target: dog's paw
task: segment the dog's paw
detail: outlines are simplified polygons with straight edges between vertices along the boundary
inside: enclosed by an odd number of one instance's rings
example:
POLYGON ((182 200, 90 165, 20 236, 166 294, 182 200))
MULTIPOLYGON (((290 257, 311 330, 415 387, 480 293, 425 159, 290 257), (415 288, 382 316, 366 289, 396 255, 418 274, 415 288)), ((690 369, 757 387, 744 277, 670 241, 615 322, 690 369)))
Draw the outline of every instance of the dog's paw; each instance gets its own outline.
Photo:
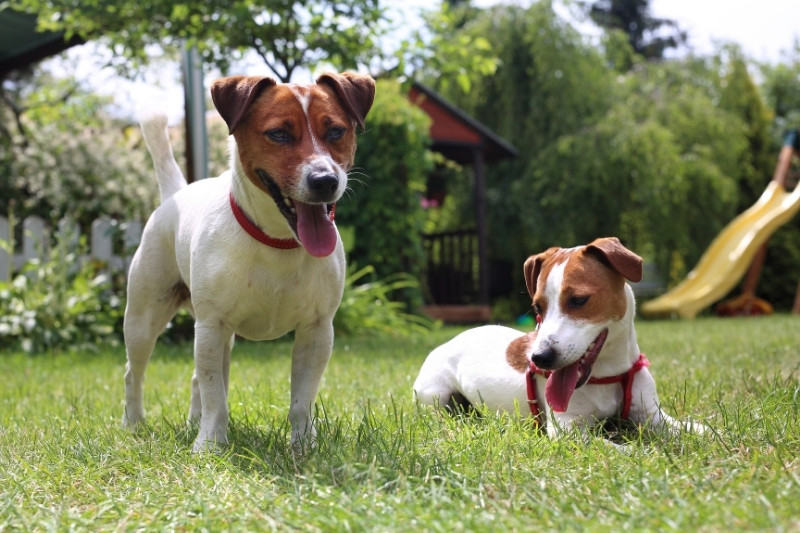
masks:
POLYGON ((605 439, 601 440, 606 444, 608 448, 620 453, 627 455, 632 455, 635 449, 634 445, 629 443, 625 444, 616 443, 612 441, 605 439))
POLYGON ((122 422, 122 427, 132 431, 134 430, 143 423, 145 418, 143 410, 138 410, 127 408, 123 411, 122 422))
POLYGON ((202 440, 198 438, 194 443, 192 449, 193 453, 211 453, 219 455, 224 452, 228 443, 226 438, 224 441, 206 439, 202 440))
POLYGON ((215 453, 219 453, 224 450, 228 443, 227 426, 207 427, 203 428, 202 424, 193 445, 193 452, 198 453, 210 452, 215 453))
POLYGON ((317 443, 315 427, 311 426, 309 431, 302 435, 293 433, 291 440, 291 448, 294 456, 299 459, 316 449, 317 443))
POLYGON ((687 421, 682 424, 684 430, 689 433, 700 435, 710 432, 710 429, 706 426, 697 422, 691 421, 687 421))

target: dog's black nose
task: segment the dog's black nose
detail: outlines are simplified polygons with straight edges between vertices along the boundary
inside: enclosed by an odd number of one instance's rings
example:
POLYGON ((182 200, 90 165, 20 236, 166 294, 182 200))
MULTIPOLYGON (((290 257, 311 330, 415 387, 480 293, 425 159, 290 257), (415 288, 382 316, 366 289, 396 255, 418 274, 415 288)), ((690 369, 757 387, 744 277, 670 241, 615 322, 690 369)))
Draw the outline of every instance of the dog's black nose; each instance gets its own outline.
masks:
POLYGON ((556 350, 550 347, 542 351, 532 354, 531 359, 534 364, 539 368, 544 369, 551 369, 556 361, 557 354, 556 350))
POLYGON ((332 173, 326 172, 324 173, 315 173, 310 175, 307 180, 308 187, 314 196, 320 201, 329 201, 336 191, 338 189, 339 181, 336 175, 332 173))

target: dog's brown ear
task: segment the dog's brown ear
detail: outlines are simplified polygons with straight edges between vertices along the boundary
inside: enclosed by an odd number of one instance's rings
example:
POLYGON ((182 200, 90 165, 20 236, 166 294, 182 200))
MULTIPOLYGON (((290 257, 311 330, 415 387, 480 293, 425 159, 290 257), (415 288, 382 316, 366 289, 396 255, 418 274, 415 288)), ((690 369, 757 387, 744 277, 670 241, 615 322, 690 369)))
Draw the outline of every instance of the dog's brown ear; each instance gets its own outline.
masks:
POLYGON ((532 299, 535 295, 538 278, 541 273, 542 267, 545 260, 556 253, 561 248, 555 247, 551 247, 545 251, 529 257, 524 264, 524 275, 528 292, 532 299))
POLYGON ((317 78, 316 84, 325 85, 331 88, 359 126, 364 129, 364 121, 374 101, 375 89, 375 82, 370 76, 349 72, 339 74, 326 73, 317 78))
POLYGON ((641 281, 643 275, 642 262, 642 258, 629 250, 615 237, 598 238, 588 245, 585 251, 599 253, 610 265, 610 266, 628 280, 633 282, 637 282, 641 281))
POLYGON ((267 88, 276 85, 276 81, 269 77, 251 76, 232 76, 215 80, 211 87, 211 94, 214 105, 228 126, 229 134, 233 133, 241 121, 246 111, 258 95, 267 88))
POLYGON ((533 299, 535 294, 538 277, 541 271, 541 268, 546 252, 536 255, 532 255, 525 261, 523 269, 527 289, 530 297, 533 299))

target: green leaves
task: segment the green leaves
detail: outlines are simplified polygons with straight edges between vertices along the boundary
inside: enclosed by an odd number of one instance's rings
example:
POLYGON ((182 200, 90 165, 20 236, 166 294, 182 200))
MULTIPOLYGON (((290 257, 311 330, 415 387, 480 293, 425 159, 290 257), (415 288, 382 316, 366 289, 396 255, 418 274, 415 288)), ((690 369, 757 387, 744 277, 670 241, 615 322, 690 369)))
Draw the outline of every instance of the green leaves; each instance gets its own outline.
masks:
POLYGON ((382 279, 375 279, 375 267, 369 266, 357 270, 350 265, 342 301, 334 320, 334 324, 337 334, 354 335, 373 335, 386 334, 398 337, 405 337, 428 333, 435 324, 426 317, 406 312, 404 303, 396 300, 396 295, 409 289, 419 291, 419 283, 414 277, 403 273, 394 274, 382 279))
MULTIPOLYGON (((584 243, 598 236, 616 235, 656 265, 669 282, 682 279, 714 237, 741 209, 749 207, 768 182, 777 152, 768 139, 768 112, 739 52, 728 47, 712 58, 693 58, 655 63, 643 61, 620 32, 611 32, 603 38, 603 48, 597 48, 556 15, 548 1, 525 8, 500 5, 442 25, 441 32, 448 42, 459 43, 459 36, 484 37, 498 58, 497 69, 489 75, 473 75, 468 94, 457 87, 458 77, 443 81, 438 74, 425 79, 451 101, 512 143, 521 151, 518 160, 487 164, 487 202, 491 256, 518 265, 530 254, 554 245, 569 246, 584 243)), ((790 102, 787 76, 776 71, 774 99, 784 103, 790 102)), ((472 195, 468 180, 462 188, 452 187, 448 192, 466 207, 472 195)), ((469 213, 459 222, 467 224, 469 213)))
POLYGON ((426 176, 433 163, 428 147, 429 120, 426 114, 411 103, 399 84, 379 79, 373 106, 367 118, 366 132, 359 137, 355 168, 350 173, 350 193, 341 199, 336 211, 337 225, 354 227, 355 241, 349 255, 349 261, 361 265, 373 265, 379 278, 404 271, 418 278, 422 275, 424 260, 421 238, 425 215, 419 202, 425 187, 426 176))
POLYGON ((446 91, 450 89, 457 90, 464 94, 468 94, 481 79, 494 74, 499 64, 497 56, 491 41, 479 32, 463 30, 478 11, 470 6, 456 8, 444 1, 438 11, 430 11, 423 14, 425 26, 414 33, 410 41, 405 43, 396 54, 399 63, 397 70, 404 74, 410 73, 416 78, 433 77, 437 79, 439 88, 446 91))
POLYGON ((110 290, 110 284, 106 276, 96 272, 96 265, 80 259, 80 252, 86 251, 85 245, 74 250, 72 239, 66 238, 60 240, 43 259, 29 261, 11 282, 0 282, 0 349, 18 348, 28 353, 39 353, 52 350, 96 351, 100 344, 114 344, 119 340, 114 327, 121 319, 123 308, 122 303, 110 290))
POLYGON ((11 3, 12 8, 38 14, 40 28, 80 35, 86 39, 107 39, 114 50, 128 61, 120 66, 128 75, 132 69, 148 61, 146 49, 150 45, 177 47, 185 43, 197 47, 204 61, 226 71, 234 61, 253 49, 280 80, 289 81, 294 71, 301 66, 313 70, 322 63, 341 69, 369 64, 377 51, 375 42, 381 31, 379 23, 384 18, 384 10, 377 0, 321 0, 317 2, 277 0, 262 2, 243 0, 233 2, 218 0, 189 3, 171 0, 108 2, 95 1, 75 3, 56 0, 18 0, 11 3))

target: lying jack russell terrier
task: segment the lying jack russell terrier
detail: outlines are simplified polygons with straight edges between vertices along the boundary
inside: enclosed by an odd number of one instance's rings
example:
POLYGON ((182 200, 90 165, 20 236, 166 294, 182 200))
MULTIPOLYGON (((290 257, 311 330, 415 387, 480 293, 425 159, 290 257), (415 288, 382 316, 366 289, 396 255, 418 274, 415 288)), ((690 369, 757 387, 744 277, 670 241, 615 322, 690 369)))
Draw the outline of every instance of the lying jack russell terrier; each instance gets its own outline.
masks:
POLYGON ((356 127, 362 126, 373 101, 375 86, 371 77, 351 73, 322 75, 311 85, 276 84, 273 79, 260 77, 230 77, 215 81, 211 88, 212 100, 231 132, 231 169, 218 178, 202 180, 188 186, 173 157, 163 115, 142 122, 144 137, 154 162, 162 202, 149 219, 130 269, 124 325, 127 359, 123 424, 131 427, 144 419, 143 384, 145 369, 158 336, 180 307, 188 308, 196 319, 190 419, 200 424, 193 450, 202 451, 227 443, 229 371, 234 334, 255 340, 274 339, 294 330, 289 417, 292 428, 291 441, 296 447, 314 441, 312 407, 333 346, 333 318, 342 297, 345 275, 345 253, 333 219, 333 206, 347 188, 347 177, 356 149, 356 127))
MULTIPOLYGON (((545 424, 550 437, 574 428, 582 431, 600 420, 617 415, 641 424, 678 431, 684 425, 665 414, 660 408, 654 380, 648 369, 649 363, 639 349, 633 324, 635 309, 634 294, 627 281, 641 281, 643 260, 614 238, 601 238, 588 245, 570 249, 553 248, 529 258, 524 264, 524 276, 537 318, 537 330, 528 334, 503 326, 484 326, 465 331, 432 351, 423 364, 413 387, 417 400, 424 404, 443 406, 450 410, 485 407, 493 411, 518 412, 533 417, 536 423, 545 424)), ((686 429, 703 432, 701 424, 687 423, 686 429)))

